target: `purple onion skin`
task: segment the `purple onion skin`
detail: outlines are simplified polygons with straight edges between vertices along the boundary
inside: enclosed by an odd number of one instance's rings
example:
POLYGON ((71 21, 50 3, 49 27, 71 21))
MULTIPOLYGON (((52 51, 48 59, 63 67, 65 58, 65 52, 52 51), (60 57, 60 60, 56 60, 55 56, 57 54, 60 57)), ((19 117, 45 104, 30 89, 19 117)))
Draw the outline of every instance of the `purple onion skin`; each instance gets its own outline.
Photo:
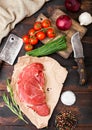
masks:
POLYGON ((59 30, 65 31, 69 29, 70 29, 70 28, 72 25, 72 21, 70 17, 66 15, 62 15, 58 17, 56 21, 56 25, 59 30))
POLYGON ((65 0, 65 5, 66 9, 70 11, 75 12, 79 11, 81 5, 79 1, 77 0, 65 0))

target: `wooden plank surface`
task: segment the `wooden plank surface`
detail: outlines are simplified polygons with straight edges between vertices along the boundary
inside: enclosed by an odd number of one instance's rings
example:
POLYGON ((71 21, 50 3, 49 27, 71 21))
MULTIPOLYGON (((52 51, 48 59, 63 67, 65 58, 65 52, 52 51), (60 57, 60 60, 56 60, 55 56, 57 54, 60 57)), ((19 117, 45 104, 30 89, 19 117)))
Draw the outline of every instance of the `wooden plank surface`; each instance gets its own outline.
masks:
MULTIPOLYGON (((68 75, 66 80, 64 84, 63 90, 62 92, 69 90, 73 91, 76 95, 77 99, 75 104, 70 107, 68 107, 62 104, 60 100, 59 101, 57 105, 49 122, 49 126, 41 130, 56 130, 54 122, 56 114, 61 111, 63 112, 65 110, 71 110, 77 114, 78 120, 78 124, 75 129, 76 130, 92 130, 92 24, 88 26, 87 27, 87 31, 85 35, 82 39, 84 52, 85 58, 85 63, 87 75, 88 80, 86 85, 81 87, 79 84, 79 76, 77 72, 77 67, 73 57, 73 53, 71 53, 67 59, 64 58, 57 54, 50 55, 51 57, 55 59, 63 66, 68 70, 68 75)), ((37 129, 29 120, 29 125, 27 125, 23 122, 18 119, 5 105, 2 99, 2 95, 5 91, 6 93, 6 80, 7 78, 11 78, 13 70, 13 66, 7 65, 9 64, 4 63, 1 68, 0 71, 0 130, 37 130, 37 129)), ((29 29, 33 27, 33 25, 37 18, 41 13, 46 14, 44 15, 48 17, 52 16, 53 12, 53 10, 58 9, 62 10, 70 16, 75 20, 77 21, 78 19, 78 17, 81 12, 88 11, 91 13, 92 13, 92 1, 90 0, 85 0, 81 1, 81 7, 80 11, 76 13, 72 13, 66 10, 64 4, 64 0, 51 0, 51 1, 45 4, 44 7, 35 14, 32 16, 23 20, 23 21, 16 25, 16 27, 9 33, 13 33, 21 37, 28 32, 29 29)), ((24 49, 23 47, 18 56, 18 57, 24 55, 25 53, 24 49)), ((3 44, 4 44, 8 36, 3 40, 3 44)), ((41 45, 40 41, 39 43, 40 44, 35 47, 37 47, 41 45)), ((17 58, 15 62, 16 64, 17 60, 17 58)), ((0 50, 2 48, 1 46, 0 50)))

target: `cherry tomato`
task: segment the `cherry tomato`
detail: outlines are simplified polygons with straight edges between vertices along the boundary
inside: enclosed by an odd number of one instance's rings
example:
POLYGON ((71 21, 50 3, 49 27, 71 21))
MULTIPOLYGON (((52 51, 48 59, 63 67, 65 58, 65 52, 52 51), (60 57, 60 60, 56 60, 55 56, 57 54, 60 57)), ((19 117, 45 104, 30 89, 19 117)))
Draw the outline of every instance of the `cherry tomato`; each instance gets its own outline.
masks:
POLYGON ((31 51, 33 48, 34 47, 30 44, 25 44, 24 48, 25 48, 26 51, 31 51))
POLYGON ((24 35, 22 38, 23 42, 26 44, 30 43, 29 42, 29 36, 28 35, 24 35))
POLYGON ((48 19, 44 19, 42 22, 42 27, 45 28, 52 26, 51 25, 51 21, 48 19))
POLYGON ((42 25, 40 21, 38 21, 34 23, 34 29, 37 31, 41 29, 42 27, 42 25))
POLYGON ((30 37, 29 42, 31 45, 36 45, 38 42, 38 38, 34 36, 32 37, 30 37))
POLYGON ((36 34, 36 35, 39 40, 44 40, 46 38, 46 34, 42 31, 41 31, 36 34))
POLYGON ((49 28, 47 31, 47 36, 50 38, 54 38, 56 35, 54 28, 49 28))
POLYGON ((28 35, 31 36, 33 36, 35 32, 35 30, 36 29, 32 28, 28 31, 28 35))

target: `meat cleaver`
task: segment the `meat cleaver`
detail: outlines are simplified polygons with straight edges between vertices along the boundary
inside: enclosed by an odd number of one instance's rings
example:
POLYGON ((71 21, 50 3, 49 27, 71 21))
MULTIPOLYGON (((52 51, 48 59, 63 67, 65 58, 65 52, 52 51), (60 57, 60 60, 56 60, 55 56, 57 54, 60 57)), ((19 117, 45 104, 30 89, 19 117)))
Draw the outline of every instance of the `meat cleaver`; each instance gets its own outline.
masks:
POLYGON ((72 35, 71 39, 72 49, 73 47, 74 57, 76 62, 78 66, 78 70, 80 77, 80 85, 84 85, 86 82, 86 75, 84 61, 84 57, 82 44, 80 38, 79 32, 76 32, 76 33, 72 35))
POLYGON ((23 43, 22 39, 14 34, 10 34, 5 44, 5 45, 0 54, 0 67, 1 65, 3 62, 3 61, 11 65, 13 65, 14 62, 19 52, 22 47, 23 43))

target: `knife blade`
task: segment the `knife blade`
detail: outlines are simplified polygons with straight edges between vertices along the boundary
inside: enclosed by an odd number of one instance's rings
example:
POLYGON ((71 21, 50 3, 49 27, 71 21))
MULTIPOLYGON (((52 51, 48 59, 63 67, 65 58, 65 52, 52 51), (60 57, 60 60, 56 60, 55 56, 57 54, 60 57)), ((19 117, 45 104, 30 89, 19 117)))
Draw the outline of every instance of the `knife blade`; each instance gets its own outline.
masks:
POLYGON ((5 44, 3 49, 1 50, 0 57, 0 67, 1 65, 3 62, 3 61, 11 65, 13 65, 14 62, 19 52, 22 47, 23 43, 23 40, 19 37, 14 34, 10 34, 5 44))
POLYGON ((74 57, 76 62, 78 66, 78 70, 80 78, 80 85, 84 85, 86 82, 86 78, 87 80, 86 75, 85 67, 84 60, 83 48, 80 37, 79 32, 76 32, 76 33, 72 35, 71 39, 72 49, 73 47, 74 57))

